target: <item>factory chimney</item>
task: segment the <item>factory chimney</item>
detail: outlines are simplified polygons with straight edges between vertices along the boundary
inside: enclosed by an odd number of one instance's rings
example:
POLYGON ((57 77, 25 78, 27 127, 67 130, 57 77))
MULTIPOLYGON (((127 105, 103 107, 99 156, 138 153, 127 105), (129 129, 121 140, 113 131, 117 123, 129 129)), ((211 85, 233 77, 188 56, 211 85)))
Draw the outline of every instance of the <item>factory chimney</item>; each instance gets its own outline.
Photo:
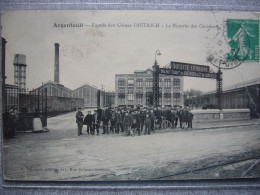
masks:
POLYGON ((55 45, 55 58, 54 73, 54 82, 59 83, 59 44, 57 43, 53 44, 55 45))

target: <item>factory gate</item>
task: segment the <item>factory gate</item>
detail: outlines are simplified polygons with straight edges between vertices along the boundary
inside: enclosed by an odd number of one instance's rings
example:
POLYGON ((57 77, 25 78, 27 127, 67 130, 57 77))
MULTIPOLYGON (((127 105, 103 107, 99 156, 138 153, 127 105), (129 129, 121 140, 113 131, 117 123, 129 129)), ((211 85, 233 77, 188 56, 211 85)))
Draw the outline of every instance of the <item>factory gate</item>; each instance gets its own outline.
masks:
POLYGON ((14 87, 10 88, 5 88, 5 93, 3 99, 3 116, 4 128, 8 129, 8 118, 10 113, 8 113, 12 110, 16 109, 17 111, 17 121, 16 130, 21 131, 31 130, 32 128, 32 121, 34 117, 39 117, 41 118, 43 127, 47 127, 47 90, 38 90, 34 92, 29 92, 21 91, 17 88, 14 87))

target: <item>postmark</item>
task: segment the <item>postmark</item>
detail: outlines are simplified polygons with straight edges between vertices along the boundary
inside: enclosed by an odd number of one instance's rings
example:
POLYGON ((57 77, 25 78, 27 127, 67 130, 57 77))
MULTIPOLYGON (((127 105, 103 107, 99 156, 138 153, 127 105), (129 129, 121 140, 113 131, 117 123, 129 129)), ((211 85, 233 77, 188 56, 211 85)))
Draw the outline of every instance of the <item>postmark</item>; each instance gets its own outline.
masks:
POLYGON ((217 31, 212 39, 210 39, 212 45, 209 47, 207 60, 213 65, 219 68, 224 69, 231 69, 235 68, 240 65, 244 62, 259 62, 259 20, 243 19, 228 19, 221 24, 217 30, 217 31))

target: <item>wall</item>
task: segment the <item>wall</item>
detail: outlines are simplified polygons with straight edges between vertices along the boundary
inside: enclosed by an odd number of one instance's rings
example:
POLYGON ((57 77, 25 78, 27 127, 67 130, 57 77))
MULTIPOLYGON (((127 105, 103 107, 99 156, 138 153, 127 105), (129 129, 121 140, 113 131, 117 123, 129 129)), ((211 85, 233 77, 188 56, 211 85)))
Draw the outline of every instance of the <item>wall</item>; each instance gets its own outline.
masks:
POLYGON ((250 119, 250 110, 248 109, 225 109, 221 110, 216 109, 212 110, 194 110, 190 111, 194 114, 194 122, 200 122, 211 121, 230 120, 237 120, 250 119))

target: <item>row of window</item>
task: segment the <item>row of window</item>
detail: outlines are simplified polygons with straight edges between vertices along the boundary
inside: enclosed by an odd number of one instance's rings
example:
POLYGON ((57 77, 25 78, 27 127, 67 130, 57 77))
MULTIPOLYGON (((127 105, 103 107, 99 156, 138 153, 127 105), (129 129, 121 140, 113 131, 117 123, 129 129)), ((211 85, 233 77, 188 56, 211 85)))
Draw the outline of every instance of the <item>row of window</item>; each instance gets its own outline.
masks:
MULTIPOLYGON (((125 98, 130 101, 134 101, 135 99, 135 95, 134 93, 130 93, 126 94, 122 93, 123 94, 118 94, 118 97, 119 101, 123 101, 125 98)), ((144 96, 144 94, 140 93, 136 93, 136 98, 137 102, 140 101, 142 101, 142 99, 144 96)), ((164 99, 167 101, 171 101, 171 93, 165 93, 164 95, 164 99)), ((173 95, 172 95, 174 100, 179 101, 180 97, 180 93, 173 93, 173 95)), ((151 93, 146 93, 146 98, 149 97, 153 96, 152 95, 151 93)), ((159 94, 160 98, 162 97, 162 94, 159 94)))
MULTIPOLYGON (((151 79, 146 79, 144 83, 143 79, 136 79, 136 87, 138 88, 142 88, 145 82, 145 87, 153 87, 153 79, 149 78, 151 79)), ((122 79, 119 79, 118 82, 118 87, 121 88, 125 88, 126 86, 126 80, 122 79)), ((130 88, 134 88, 134 79, 128 79, 127 82, 127 87, 130 88)), ((173 79, 172 85, 175 87, 179 87, 180 85, 180 79, 176 78, 177 79, 173 79)), ((167 87, 171 87, 171 79, 164 79, 164 86, 167 87)), ((162 79, 160 79, 159 82, 159 87, 162 87, 162 79)))

